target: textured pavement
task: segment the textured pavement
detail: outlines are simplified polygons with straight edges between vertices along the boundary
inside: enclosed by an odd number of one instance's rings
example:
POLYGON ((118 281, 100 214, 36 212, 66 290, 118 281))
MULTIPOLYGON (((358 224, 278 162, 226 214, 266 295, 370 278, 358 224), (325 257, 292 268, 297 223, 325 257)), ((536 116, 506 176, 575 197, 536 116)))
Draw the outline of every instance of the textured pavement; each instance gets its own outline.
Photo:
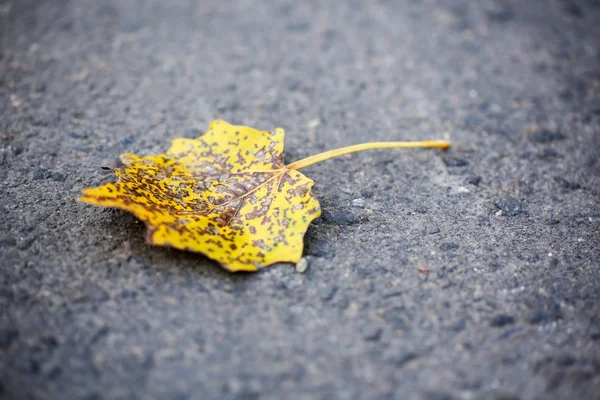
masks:
POLYGON ((464 1, 318 1, 0 0, 0 399, 593 399, 600 393, 600 6, 598 0, 464 1), (325 150, 368 141, 451 139, 452 150, 381 150, 342 157, 306 169, 324 211, 305 235, 309 269, 301 275, 289 264, 276 265, 255 274, 230 274, 200 255, 145 245, 143 224, 125 212, 93 207, 76 201, 82 189, 114 179, 102 166, 117 166, 119 153, 161 153, 175 137, 197 137, 216 118, 261 129, 286 128, 286 161, 290 162, 325 150))

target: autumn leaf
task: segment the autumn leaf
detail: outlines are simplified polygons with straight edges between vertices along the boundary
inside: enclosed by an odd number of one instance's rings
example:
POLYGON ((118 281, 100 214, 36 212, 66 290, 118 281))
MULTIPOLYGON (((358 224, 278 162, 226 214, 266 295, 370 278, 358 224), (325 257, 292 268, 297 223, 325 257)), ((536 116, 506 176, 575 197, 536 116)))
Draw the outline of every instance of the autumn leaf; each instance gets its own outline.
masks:
POLYGON ((304 235, 311 221, 320 216, 321 210, 318 201, 311 192, 313 181, 302 174, 298 170, 333 157, 367 149, 422 147, 448 148, 449 143, 444 141, 368 143, 330 151, 295 162, 286 166, 283 159, 284 130, 279 128, 272 132, 256 130, 248 127, 231 125, 224 121, 217 120, 212 122, 204 135, 196 139, 176 138, 165 154, 142 156, 131 154, 121 155, 124 168, 112 168, 119 181, 84 190, 80 200, 91 204, 122 209, 132 213, 147 225, 147 243, 203 253, 230 271, 252 271, 279 262, 298 262, 302 256, 304 235))

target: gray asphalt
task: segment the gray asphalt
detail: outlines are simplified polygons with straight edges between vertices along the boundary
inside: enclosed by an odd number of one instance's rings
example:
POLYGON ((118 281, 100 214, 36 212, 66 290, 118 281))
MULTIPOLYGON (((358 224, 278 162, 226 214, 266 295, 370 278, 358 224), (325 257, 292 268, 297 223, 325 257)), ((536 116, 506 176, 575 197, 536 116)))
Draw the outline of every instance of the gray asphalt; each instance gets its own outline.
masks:
POLYGON ((0 399, 599 399, 600 386, 600 4, 597 0, 465 1, 318 1, 0 0, 0 399), (93 207, 75 201, 83 188, 114 180, 101 166, 116 166, 121 152, 148 154, 164 151, 173 137, 196 137, 216 118, 261 129, 286 128, 286 161, 290 162, 325 150, 368 141, 451 139, 452 150, 383 150, 347 156, 305 169, 324 211, 305 235, 309 269, 302 275, 289 264, 279 264, 255 274, 230 274, 200 255, 145 245, 143 224, 125 212, 93 207))

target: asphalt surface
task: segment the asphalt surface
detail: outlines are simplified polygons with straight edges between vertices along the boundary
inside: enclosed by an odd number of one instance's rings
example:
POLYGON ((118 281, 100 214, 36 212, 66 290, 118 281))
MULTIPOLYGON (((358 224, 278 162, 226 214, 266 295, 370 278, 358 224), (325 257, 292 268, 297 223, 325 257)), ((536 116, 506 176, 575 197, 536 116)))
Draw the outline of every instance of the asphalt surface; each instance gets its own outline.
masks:
POLYGON ((564 1, 278 1, 0 0, 0 399, 587 399, 600 398, 600 3, 596 0, 564 1), (289 264, 276 265, 255 274, 230 274, 200 255, 145 245, 143 224, 125 212, 93 207, 75 201, 82 189, 114 179, 102 166, 117 166, 119 153, 161 153, 175 137, 196 137, 216 118, 263 129, 286 128, 286 160, 290 162, 325 150, 368 141, 451 139, 452 150, 382 150, 342 157, 302 171, 316 182, 314 190, 325 212, 306 232, 307 271, 301 275, 289 264))

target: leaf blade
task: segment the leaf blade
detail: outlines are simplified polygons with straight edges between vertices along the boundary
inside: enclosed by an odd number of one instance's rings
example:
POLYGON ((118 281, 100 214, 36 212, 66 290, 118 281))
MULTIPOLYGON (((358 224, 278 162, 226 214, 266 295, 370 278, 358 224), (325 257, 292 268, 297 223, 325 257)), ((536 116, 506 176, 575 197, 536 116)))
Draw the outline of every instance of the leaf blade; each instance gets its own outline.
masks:
POLYGON ((213 121, 205 135, 197 139, 175 139, 165 154, 140 157, 133 154, 123 154, 125 167, 113 169, 119 181, 84 191, 81 200, 91 204, 122 209, 131 212, 146 223, 148 231, 146 239, 148 243, 202 253, 231 271, 252 271, 279 262, 297 262, 302 255, 304 233, 311 222, 320 215, 320 205, 311 192, 313 181, 298 172, 285 169, 282 156, 284 132, 280 128, 272 133, 231 125, 221 121, 213 121))

